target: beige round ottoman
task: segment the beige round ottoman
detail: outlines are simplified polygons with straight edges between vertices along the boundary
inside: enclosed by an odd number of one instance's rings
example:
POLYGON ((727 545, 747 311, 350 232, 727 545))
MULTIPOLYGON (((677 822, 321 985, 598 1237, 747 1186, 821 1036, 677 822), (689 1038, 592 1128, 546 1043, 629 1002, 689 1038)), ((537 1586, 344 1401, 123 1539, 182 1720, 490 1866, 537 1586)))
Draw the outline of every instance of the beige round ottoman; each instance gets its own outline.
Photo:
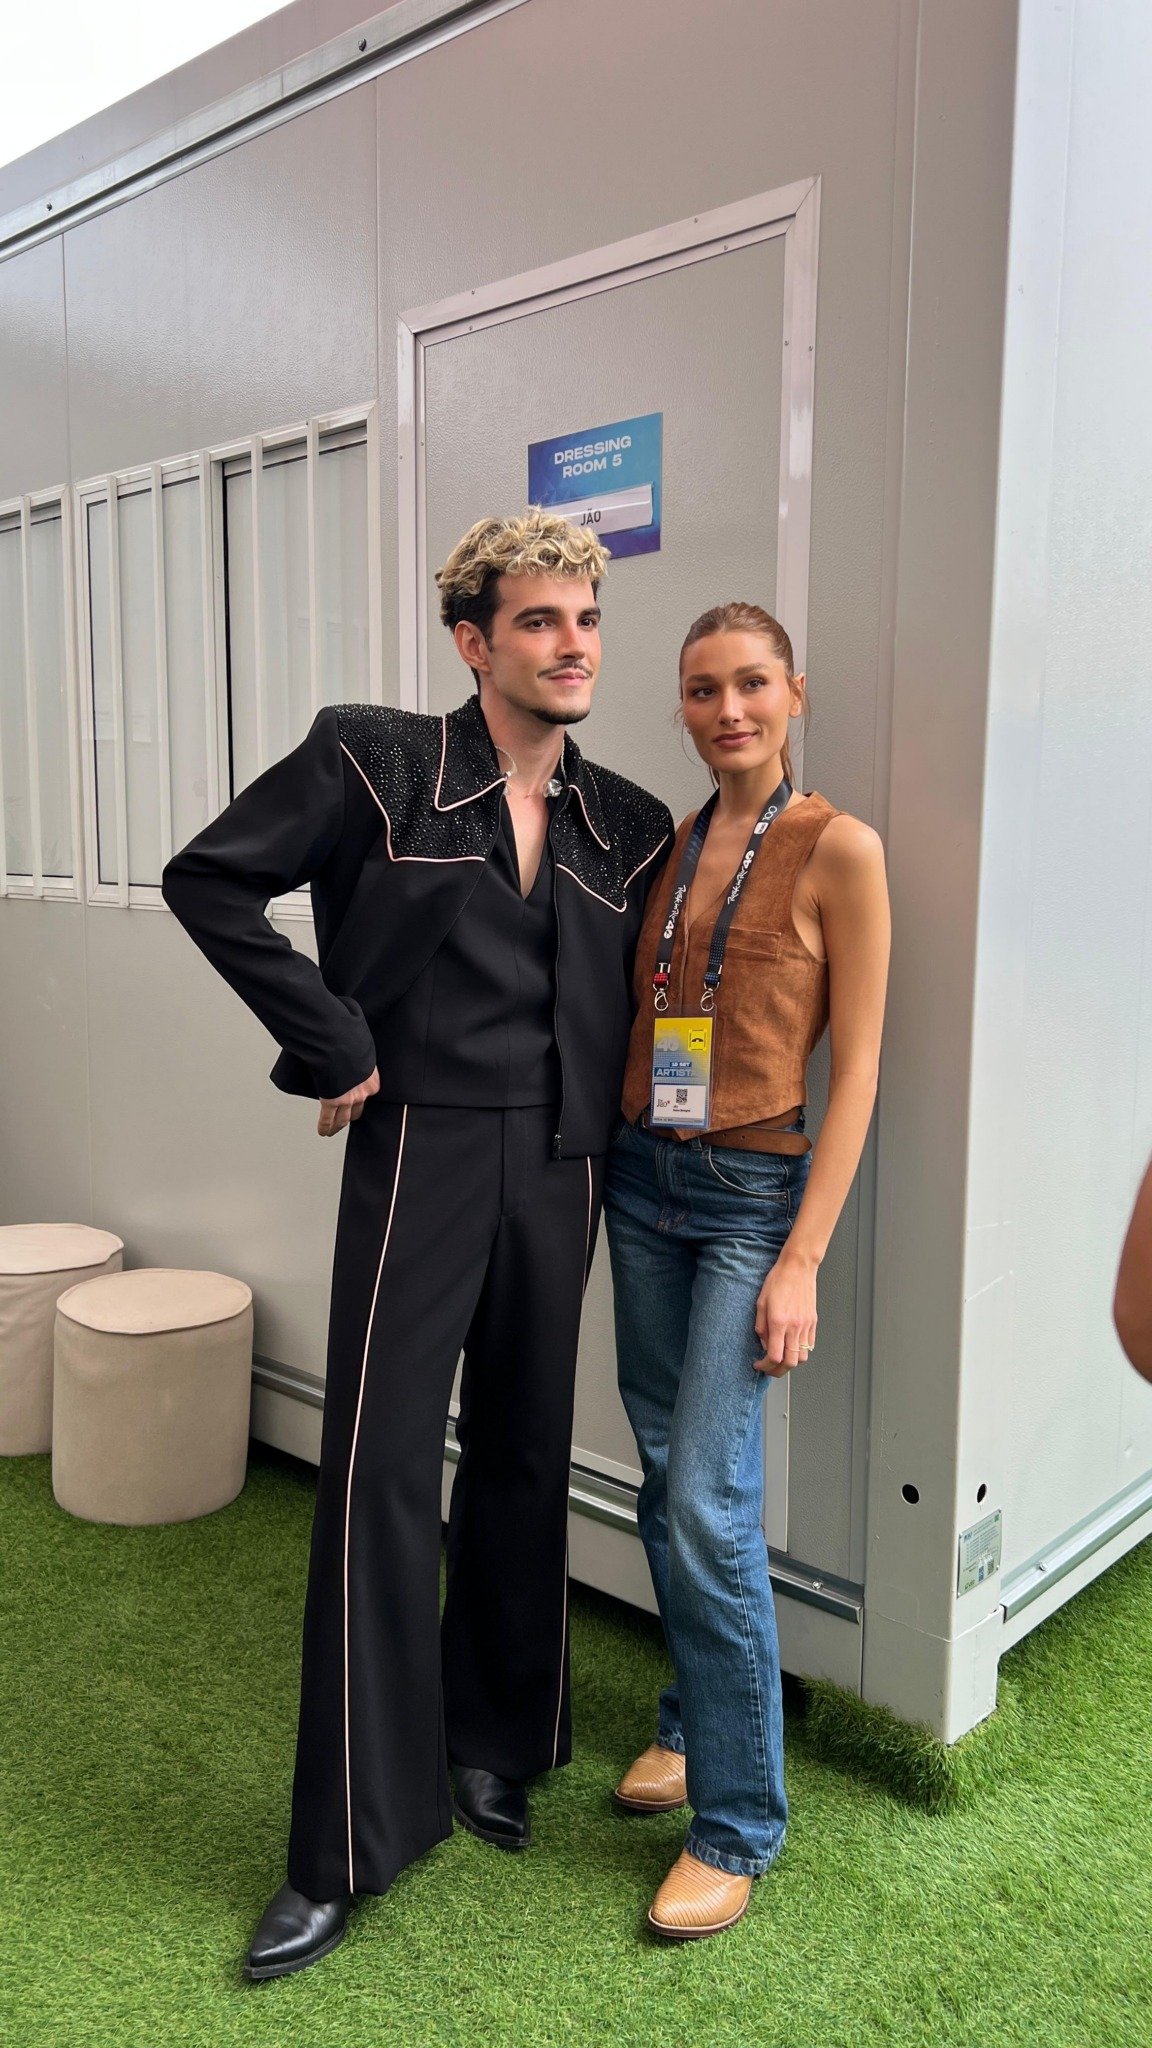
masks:
POLYGON ((91 1521, 139 1525, 187 1520, 223 1507, 241 1491, 246 1471, 252 1359, 252 1295, 247 1284, 215 1272, 142 1268, 81 1282, 59 1298, 56 1315, 52 1473, 56 1501, 68 1512, 91 1521))
POLYGON ((56 1303, 61 1293, 85 1278, 120 1270, 123 1254, 123 1241, 111 1232, 76 1224, 29 1224, 0 1226, 0 1455, 43 1453, 52 1447, 53 1347, 56 1303))

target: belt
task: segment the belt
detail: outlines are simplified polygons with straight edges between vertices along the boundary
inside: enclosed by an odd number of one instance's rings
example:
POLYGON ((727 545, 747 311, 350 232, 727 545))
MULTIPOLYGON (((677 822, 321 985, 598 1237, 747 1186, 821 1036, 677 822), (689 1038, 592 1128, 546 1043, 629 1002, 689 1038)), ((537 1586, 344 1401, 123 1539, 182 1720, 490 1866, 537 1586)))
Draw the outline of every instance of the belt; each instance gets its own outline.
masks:
POLYGON ((811 1141, 801 1132, 761 1126, 748 1126, 726 1131, 710 1131, 701 1135, 711 1145, 726 1149, 735 1149, 768 1154, 802 1155, 811 1150, 811 1141))

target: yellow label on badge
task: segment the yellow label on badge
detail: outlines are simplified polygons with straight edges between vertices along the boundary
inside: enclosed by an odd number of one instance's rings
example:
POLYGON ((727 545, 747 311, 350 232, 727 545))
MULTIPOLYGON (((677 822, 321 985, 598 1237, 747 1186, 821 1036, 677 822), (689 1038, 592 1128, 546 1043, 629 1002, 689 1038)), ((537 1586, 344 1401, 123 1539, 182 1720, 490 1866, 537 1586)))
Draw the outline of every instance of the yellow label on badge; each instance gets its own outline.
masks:
POLYGON ((650 1122, 653 1127, 707 1129, 709 1117, 712 1037, 713 1019, 706 1017, 675 1018, 657 1015, 654 1026, 650 1122))

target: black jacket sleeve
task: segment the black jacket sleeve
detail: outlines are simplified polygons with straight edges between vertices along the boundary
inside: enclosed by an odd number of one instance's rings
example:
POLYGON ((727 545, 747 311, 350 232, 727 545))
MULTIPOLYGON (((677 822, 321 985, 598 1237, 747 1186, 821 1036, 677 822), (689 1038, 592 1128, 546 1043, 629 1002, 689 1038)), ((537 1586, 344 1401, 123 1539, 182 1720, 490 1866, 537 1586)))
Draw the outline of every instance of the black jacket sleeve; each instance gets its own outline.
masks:
POLYGON ((344 822, 344 770, 335 711, 321 709, 303 743, 261 775, 164 867, 161 884, 164 901, 209 960, 281 1046, 307 1064, 320 1096, 335 1098, 369 1077, 376 1063, 375 1040, 358 1004, 329 990, 317 965, 271 925, 264 912, 269 901, 309 881, 320 871, 340 839, 344 822))

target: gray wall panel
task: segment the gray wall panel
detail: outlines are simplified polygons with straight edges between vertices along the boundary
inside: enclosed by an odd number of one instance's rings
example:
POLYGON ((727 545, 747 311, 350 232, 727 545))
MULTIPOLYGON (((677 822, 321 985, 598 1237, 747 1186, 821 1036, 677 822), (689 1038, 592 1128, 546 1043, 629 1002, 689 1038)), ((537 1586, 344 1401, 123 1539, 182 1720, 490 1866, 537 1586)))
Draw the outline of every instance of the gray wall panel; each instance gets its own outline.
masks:
POLYGON ((1115 1269, 1132 1200, 1152 1146, 1152 805, 1152 708, 1146 683, 1152 650, 1152 602, 1146 568, 1152 536, 1147 484, 1152 448, 1147 362, 1152 238, 1145 185, 1132 172, 1142 150, 1152 65, 1146 10, 1123 0, 1108 14, 1078 9, 1073 40, 1045 3, 1027 7, 1022 45, 1028 87, 1018 143, 1015 238, 1009 308, 997 632, 991 675, 969 1229, 971 1266, 981 1237, 982 1281, 1003 1280, 1004 1308, 992 1337, 1006 1438, 1015 1452, 1005 1469, 1005 1567, 1019 1566, 1152 1468, 1152 1393, 1122 1358, 1110 1321, 1115 1269))
POLYGON ((84 911, 80 904, 0 900, 0 1044, 3 1048, 3 1085, 0 1089, 0 1222, 64 1221, 104 1224, 91 1206, 84 911))
MULTIPOLYGON (((235 1274, 254 1288, 256 1351, 310 1372, 323 1372, 328 1288, 342 1143, 317 1136, 315 1105, 276 1091, 266 1078, 277 1049, 258 1022, 240 1005, 166 911, 88 909, 88 1019, 95 1216, 126 1239, 126 1264, 202 1266, 235 1274)), ((307 929, 296 922, 290 932, 295 943, 307 929)))
POLYGON ((371 398, 376 392, 375 134, 372 88, 366 85, 69 232, 66 241, 73 474, 78 478, 174 454, 371 398))
POLYGON ((0 264, 0 392, 4 409, 0 436, 0 498, 60 484, 69 479, 67 366, 62 243, 58 238, 0 264))

